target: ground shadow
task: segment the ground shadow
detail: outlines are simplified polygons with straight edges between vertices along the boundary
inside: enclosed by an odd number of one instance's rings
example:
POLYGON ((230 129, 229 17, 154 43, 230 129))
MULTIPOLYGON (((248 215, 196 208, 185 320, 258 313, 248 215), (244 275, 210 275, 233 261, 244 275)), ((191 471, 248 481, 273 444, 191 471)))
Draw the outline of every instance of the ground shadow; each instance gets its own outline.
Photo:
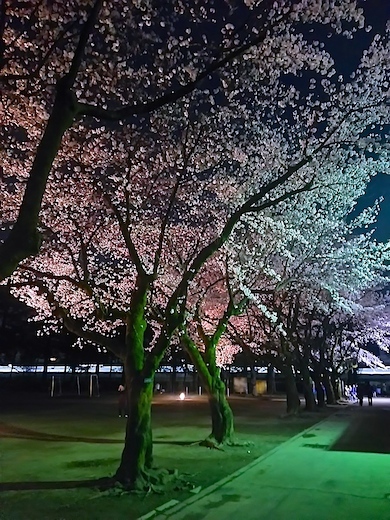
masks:
POLYGON ((191 446, 195 445, 199 443, 199 441, 187 441, 173 440, 157 439, 153 439, 153 444, 165 444, 172 445, 187 446, 191 446))
POLYGON ((332 451, 358 452, 390 454, 390 410, 386 409, 377 409, 368 406, 361 408, 357 407, 353 409, 352 420, 349 426, 340 438, 334 443, 330 449, 332 451))
POLYGON ((50 434, 10 425, 0 422, 0 438, 17 438, 29 440, 35 440, 53 442, 77 442, 105 444, 123 444, 123 439, 110 439, 102 438, 78 437, 55 434, 50 434))
MULTIPOLYGON (((7 423, 0 422, 0 438, 15 438, 29 440, 33 440, 53 442, 81 442, 94 444, 123 444, 123 439, 115 439, 95 438, 75 436, 70 436, 55 434, 50 434, 6 424, 7 423)), ((154 444, 167 444, 187 446, 193 445, 197 441, 171 440, 161 438, 152 440, 154 444)))
POLYGON ((50 481, 28 482, 8 482, 0 483, 0 492, 13 491, 47 490, 69 489, 82 488, 97 488, 102 491, 110 488, 113 484, 113 478, 106 478, 71 481, 50 481))

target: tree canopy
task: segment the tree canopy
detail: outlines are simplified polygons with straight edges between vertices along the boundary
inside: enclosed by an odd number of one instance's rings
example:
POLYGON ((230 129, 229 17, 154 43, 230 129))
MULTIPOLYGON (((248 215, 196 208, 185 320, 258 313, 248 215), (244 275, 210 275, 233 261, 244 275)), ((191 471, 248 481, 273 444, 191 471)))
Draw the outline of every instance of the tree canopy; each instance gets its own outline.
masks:
MULTIPOLYGON (((388 173, 388 144, 383 129, 389 122, 388 88, 389 34, 374 35, 351 76, 343 77, 327 43, 326 31, 346 40, 365 27, 364 12, 351 0, 323 4, 315 0, 296 2, 222 2, 221 11, 214 2, 121 2, 96 2, 38 2, 32 11, 30 4, 6 5, 1 13, 3 105, 6 109, 3 136, 8 145, 1 149, 2 185, 0 271, 18 297, 36 309, 38 318, 65 325, 70 331, 115 353, 124 363, 130 406, 125 446, 116 478, 130 487, 147 487, 153 458, 150 410, 154 374, 175 332, 183 331, 193 287, 233 236, 237 246, 249 258, 269 248, 267 228, 285 256, 269 255, 258 271, 272 282, 283 262, 292 257, 290 277, 297 276, 305 290, 316 282, 335 297, 347 298, 344 290, 358 274, 364 279, 359 259, 371 252, 372 263, 382 267, 386 248, 371 244, 369 238, 345 237, 354 227, 344 219, 373 176, 380 171, 388 173), (258 230, 249 242, 246 230, 256 222, 258 230), (354 270, 344 269, 348 260, 354 270), (152 327, 153 338, 145 332, 152 327), (319 251, 318 245, 332 250, 319 251)), ((234 259, 238 274, 242 259, 238 253, 234 259)), ((362 218, 362 224, 372 217, 369 210, 362 218)))

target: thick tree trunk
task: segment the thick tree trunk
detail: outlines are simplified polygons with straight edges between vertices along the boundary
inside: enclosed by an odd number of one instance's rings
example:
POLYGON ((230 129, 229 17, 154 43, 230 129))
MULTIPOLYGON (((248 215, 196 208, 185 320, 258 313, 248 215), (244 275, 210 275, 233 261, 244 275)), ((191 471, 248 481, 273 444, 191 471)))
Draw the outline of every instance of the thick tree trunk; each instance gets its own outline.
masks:
MULTIPOLYGON (((129 489, 144 489, 148 487, 148 481, 147 477, 148 471, 152 466, 153 459, 152 454, 151 408, 152 402, 154 378, 145 379, 140 375, 132 379, 130 383, 131 387, 127 389, 128 393, 129 411, 129 416, 127 421, 125 443, 120 464, 115 476, 116 480, 129 489)), ((125 384, 129 385, 129 381, 125 384)))
POLYGON ((267 394, 276 394, 276 387, 275 374, 275 370, 274 366, 270 365, 267 368, 267 394))
POLYGON ((283 373, 285 377, 286 390, 287 402, 287 414, 294 414, 298 412, 300 407, 300 400, 297 388, 292 366, 290 365, 284 365, 283 369, 283 373))
POLYGON ((217 443, 225 443, 231 441, 234 433, 234 420, 232 411, 225 394, 225 385, 219 377, 215 377, 213 380, 213 390, 207 390, 212 422, 212 428, 211 437, 216 440, 217 443))
POLYGON ((340 399, 341 399, 341 395, 340 390, 339 380, 336 375, 332 372, 330 377, 331 379, 331 383, 333 391, 335 398, 336 401, 340 399))
POLYGON ((233 413, 226 397, 226 388, 224 383, 221 378, 220 369, 216 366, 215 351, 215 346, 209 343, 207 354, 209 359, 207 364, 195 345, 188 336, 183 336, 183 346, 188 354, 196 369, 203 389, 207 394, 211 413, 212 425, 212 430, 209 437, 219 443, 226 443, 232 439, 234 432, 234 420, 233 413))
POLYGON ((326 399, 326 403, 329 405, 335 404, 336 400, 332 384, 331 383, 330 376, 329 374, 326 370, 323 375, 323 384, 325 389, 326 399))
POLYGON ((52 112, 50 116, 44 133, 35 155, 34 161, 27 181, 22 203, 19 209, 18 217, 7 237, 0 247, 0 281, 13 273, 21 261, 31 255, 37 254, 40 248, 41 238, 37 229, 41 204, 51 167, 60 147, 63 136, 72 125, 77 112, 77 103, 71 91, 58 88, 52 112))
POLYGON ((305 410, 312 412, 316 410, 317 408, 313 391, 313 383, 311 378, 310 373, 307 367, 302 367, 302 375, 303 387, 305 402, 305 410))

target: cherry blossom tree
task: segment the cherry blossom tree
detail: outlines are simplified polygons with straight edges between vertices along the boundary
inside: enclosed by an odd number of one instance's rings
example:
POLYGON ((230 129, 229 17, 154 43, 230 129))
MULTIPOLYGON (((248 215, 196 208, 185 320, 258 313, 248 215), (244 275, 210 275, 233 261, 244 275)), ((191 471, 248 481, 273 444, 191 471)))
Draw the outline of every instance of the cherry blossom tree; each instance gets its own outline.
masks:
POLYGON ((307 367, 310 367, 310 376, 315 384, 318 405, 333 404, 341 397, 338 381, 340 376, 361 362, 370 367, 385 368, 381 360, 368 349, 369 343, 375 341, 383 350, 388 351, 388 341, 386 329, 379 326, 372 327, 380 315, 379 324, 383 319, 383 315, 386 308, 386 298, 380 295, 376 288, 363 292, 362 296, 355 295, 353 305, 349 305, 347 309, 332 304, 327 310, 324 306, 315 312, 305 316, 305 320, 297 334, 299 341, 299 346, 296 350, 299 363, 297 367, 303 378, 305 391, 306 407, 312 410, 313 400, 307 367), (304 357, 306 364, 301 362, 304 357))
POLYGON ((333 339, 332 348, 329 353, 331 357, 331 365, 336 371, 341 372, 351 368, 351 364, 362 363, 373 368, 384 368, 383 362, 368 349, 369 345, 375 344, 381 350, 387 353, 390 347, 388 326, 389 298, 388 293, 381 291, 367 291, 359 301, 356 310, 352 316, 342 312, 336 312, 330 321, 330 325, 334 330, 333 334, 329 336, 333 339))
POLYGON ((207 263, 206 268, 201 271, 194 281, 195 290, 190 291, 187 298, 187 309, 185 321, 179 330, 181 344, 189 356, 198 374, 203 387, 208 397, 211 415, 211 433, 204 443, 230 444, 234 443, 234 422, 233 413, 227 399, 226 392, 226 387, 221 377, 221 367, 231 363, 234 355, 238 349, 231 342, 225 332, 231 316, 241 315, 247 303, 247 299, 241 292, 233 293, 230 286, 227 262, 223 260, 222 251, 218 262, 218 257, 207 263))
MULTIPOLYGON (((116 479, 132 488, 149 488, 152 463, 151 401, 154 375, 174 333, 185 325, 188 294, 201 270, 226 243, 242 216, 257 212, 266 220, 265 210, 280 205, 282 212, 298 194, 324 186, 343 185, 358 189, 387 158, 380 128, 387 120, 388 112, 384 75, 388 58, 386 38, 375 38, 351 81, 333 77, 334 60, 319 42, 306 39, 301 28, 322 25, 341 33, 345 25, 365 22, 354 2, 345 1, 326 8, 314 1, 243 4, 244 13, 255 17, 238 29, 225 23, 235 15, 229 8, 218 17, 199 3, 166 10, 135 1, 130 11, 96 3, 79 32, 56 35, 50 56, 59 53, 59 70, 39 67, 38 81, 53 76, 53 84, 64 77, 55 95, 64 97, 54 99, 53 89, 39 104, 28 96, 24 106, 42 113, 26 139, 25 150, 38 145, 35 162, 26 168, 22 155, 6 156, 5 201, 1 219, 6 225, 16 221, 19 205, 29 200, 29 186, 40 180, 38 207, 42 242, 39 254, 23 262, 9 281, 18 296, 37 310, 39 318, 65 325, 70 331, 111 351, 123 361, 130 405, 125 444, 116 479), (55 145, 38 140, 47 107, 57 106, 61 116, 63 100, 73 101, 63 124, 50 127, 50 117, 44 135, 55 140, 55 145), (213 52, 205 45, 202 31, 186 40, 188 15, 193 24, 204 24, 215 35, 216 22, 221 35, 213 52), (290 80, 302 72, 308 73, 301 92, 290 80), (126 51, 113 61, 111 54, 122 42, 126 51), (167 36, 184 27, 183 39, 167 36), (209 93, 203 83, 211 75, 209 93), (314 93, 309 87, 322 78, 314 93), (146 54, 157 56, 153 65, 146 54), (73 54, 74 39, 79 42, 73 54), (126 118, 127 124, 115 125, 126 118)), ((20 129, 23 114, 14 108, 7 125, 17 120, 20 129)), ((6 70, 7 81, 20 81, 9 76, 20 71, 6 70)), ((50 26, 46 3, 41 15, 50 26)), ((9 43, 13 37, 3 31, 3 41, 9 43)), ((9 237, 15 237, 19 228, 16 223, 9 237)), ((38 215, 31 211, 31 221, 38 215)))
MULTIPOLYGON (((61 1, 11 2, 3 0, 0 12, 0 81, 2 86, 3 138, 5 149, 2 155, 3 190, 8 194, 1 213, 5 227, 0 248, 0 280, 11 274, 20 261, 38 251, 41 239, 37 228, 42 199, 50 171, 62 147, 63 136, 81 119, 83 126, 90 128, 100 124, 109 132, 111 122, 132 121, 139 125, 140 118, 163 106, 183 97, 199 87, 203 89, 208 103, 215 103, 213 94, 226 89, 232 93, 240 67, 228 66, 243 57, 252 61, 264 60, 264 69, 268 69, 272 60, 265 50, 277 52, 285 69, 301 68, 288 46, 288 40, 298 52, 305 44, 293 28, 301 23, 316 23, 330 25, 337 33, 342 31, 344 22, 354 22, 351 32, 364 25, 363 13, 352 0, 343 0, 339 5, 320 9, 317 1, 289 3, 235 1, 218 3, 194 1, 190 2, 166 2, 161 6, 147 0, 127 2, 123 0, 107 3, 102 0, 73 0, 65 4, 61 1), (216 71, 221 71, 221 78, 215 76, 216 71)), ((315 59, 318 50, 313 49, 311 53, 315 59)))
MULTIPOLYGON (((350 331, 352 323, 361 321, 363 313, 362 298, 368 290, 386 286, 388 279, 386 275, 389 251, 388 244, 378 244, 372 237, 372 232, 363 233, 360 228, 370 226, 378 211, 377 206, 369 208, 353 219, 348 221, 348 214, 353 206, 354 196, 353 191, 346 192, 342 186, 333 187, 329 193, 323 186, 319 199, 315 192, 305 193, 305 200, 297 201, 297 207, 284 210, 282 219, 276 212, 267 219, 258 220, 258 216, 246 218, 237 228, 239 233, 245 233, 248 245, 239 251, 241 264, 237 269, 237 281, 244 292, 257 308, 251 315, 252 321, 257 325, 258 337, 263 344, 254 348, 268 358, 273 357, 273 363, 285 375, 288 394, 288 412, 295 412, 299 407, 299 401, 294 382, 294 367, 302 378, 307 410, 315 409, 311 379, 315 383, 319 404, 324 404, 323 383, 327 391, 328 402, 334 401, 330 375, 337 356, 340 361, 341 349, 345 349, 345 341, 340 334, 347 322, 350 331), (344 198, 333 196, 338 189, 342 189, 344 198)), ((357 354, 361 346, 357 341, 349 348, 349 356, 357 354)), ((349 332, 349 341, 351 345, 353 336, 359 337, 359 326, 355 332, 349 332)), ((361 356, 374 362, 374 357, 362 350, 361 356)), ((252 323, 251 336, 244 346, 254 343, 252 323)))

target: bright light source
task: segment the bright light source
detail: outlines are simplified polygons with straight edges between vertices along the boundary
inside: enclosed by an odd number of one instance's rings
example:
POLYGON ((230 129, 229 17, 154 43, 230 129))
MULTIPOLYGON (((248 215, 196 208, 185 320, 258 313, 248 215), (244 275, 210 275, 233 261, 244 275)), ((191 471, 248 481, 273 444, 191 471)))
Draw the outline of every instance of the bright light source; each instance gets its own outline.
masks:
POLYGON ((183 391, 179 396, 180 400, 184 400, 185 398, 185 394, 183 391))

